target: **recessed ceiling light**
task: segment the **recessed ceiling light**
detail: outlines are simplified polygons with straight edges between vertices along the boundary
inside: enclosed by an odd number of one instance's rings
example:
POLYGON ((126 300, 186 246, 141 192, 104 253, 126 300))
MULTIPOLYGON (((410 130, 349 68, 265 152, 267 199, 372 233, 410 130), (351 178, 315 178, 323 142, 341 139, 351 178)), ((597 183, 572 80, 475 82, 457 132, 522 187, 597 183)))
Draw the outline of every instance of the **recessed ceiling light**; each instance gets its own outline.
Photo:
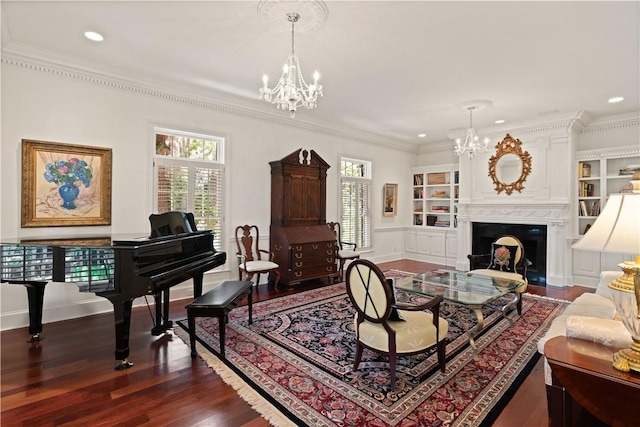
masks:
POLYGON ((622 97, 613 97, 608 100, 609 103, 617 103, 622 101, 625 99, 622 97))
POLYGON ((494 123, 496 124, 500 124, 505 123, 505 120, 503 119, 498 119, 497 121, 496 119, 494 123))
POLYGON ((104 39, 104 37, 100 34, 96 32, 90 31, 88 31, 84 33, 85 37, 93 41, 103 41, 104 39))
POLYGON ((421 133, 417 135, 419 136, 418 137, 422 138, 426 137, 426 134, 425 133, 421 133))

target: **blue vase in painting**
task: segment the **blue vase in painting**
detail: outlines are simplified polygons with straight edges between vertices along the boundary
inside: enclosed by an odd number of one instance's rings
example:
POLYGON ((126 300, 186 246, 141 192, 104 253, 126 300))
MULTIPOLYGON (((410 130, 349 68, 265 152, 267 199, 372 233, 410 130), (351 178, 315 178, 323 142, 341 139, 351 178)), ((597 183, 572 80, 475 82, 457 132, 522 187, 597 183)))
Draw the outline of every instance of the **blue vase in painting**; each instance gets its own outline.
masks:
POLYGON ((78 187, 77 187, 72 183, 66 183, 59 187, 58 191, 63 201, 62 207, 69 210, 76 209, 74 202, 78 195, 80 191, 78 187))

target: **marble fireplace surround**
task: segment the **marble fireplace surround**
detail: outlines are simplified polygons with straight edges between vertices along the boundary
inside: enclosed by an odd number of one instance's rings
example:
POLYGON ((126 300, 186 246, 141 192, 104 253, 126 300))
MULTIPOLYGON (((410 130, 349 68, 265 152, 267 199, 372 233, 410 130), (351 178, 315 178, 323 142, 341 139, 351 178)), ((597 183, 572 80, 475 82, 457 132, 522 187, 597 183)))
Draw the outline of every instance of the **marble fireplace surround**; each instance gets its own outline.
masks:
POLYGON ((457 257, 456 268, 462 270, 468 270, 468 262, 466 255, 471 253, 472 231, 472 223, 477 222, 512 224, 545 225, 547 229, 546 248, 547 257, 546 266, 546 276, 547 286, 560 287, 567 286, 570 281, 570 274, 569 270, 571 254, 571 248, 566 236, 570 221, 569 216, 570 204, 533 204, 521 203, 517 205, 506 205, 486 204, 475 202, 471 204, 460 203, 458 207, 458 222, 457 257))

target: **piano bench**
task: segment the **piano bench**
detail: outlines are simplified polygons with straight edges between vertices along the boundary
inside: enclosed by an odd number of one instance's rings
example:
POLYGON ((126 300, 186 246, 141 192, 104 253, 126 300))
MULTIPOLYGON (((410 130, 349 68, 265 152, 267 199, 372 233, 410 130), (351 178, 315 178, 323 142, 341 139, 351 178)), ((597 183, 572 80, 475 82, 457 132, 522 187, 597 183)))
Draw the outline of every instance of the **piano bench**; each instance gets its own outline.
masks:
POLYGON ((228 319, 228 313, 234 308, 238 306, 239 299, 244 296, 248 296, 248 302, 249 324, 252 324, 252 288, 253 282, 249 281, 224 281, 220 285, 204 294, 185 306, 187 311, 189 332, 192 358, 196 358, 196 340, 195 319, 198 317, 217 317, 219 321, 220 349, 220 355, 221 359, 225 360, 225 330, 228 319))

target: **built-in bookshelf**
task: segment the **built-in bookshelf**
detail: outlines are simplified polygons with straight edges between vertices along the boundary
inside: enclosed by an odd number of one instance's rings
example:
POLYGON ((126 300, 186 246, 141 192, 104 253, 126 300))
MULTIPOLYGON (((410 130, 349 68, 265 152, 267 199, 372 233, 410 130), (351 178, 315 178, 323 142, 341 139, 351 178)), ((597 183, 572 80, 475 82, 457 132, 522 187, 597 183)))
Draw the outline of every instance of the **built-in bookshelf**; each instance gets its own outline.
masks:
POLYGON ((608 199, 609 195, 626 191, 630 191, 631 186, 629 182, 634 172, 640 172, 640 147, 629 146, 603 150, 593 150, 576 152, 577 190, 577 203, 575 208, 577 213, 576 234, 581 236, 592 226, 608 199))
POLYGON ((457 228, 457 206, 459 191, 459 173, 455 164, 412 168, 413 195, 412 204, 412 225, 419 226, 449 228, 457 228))

